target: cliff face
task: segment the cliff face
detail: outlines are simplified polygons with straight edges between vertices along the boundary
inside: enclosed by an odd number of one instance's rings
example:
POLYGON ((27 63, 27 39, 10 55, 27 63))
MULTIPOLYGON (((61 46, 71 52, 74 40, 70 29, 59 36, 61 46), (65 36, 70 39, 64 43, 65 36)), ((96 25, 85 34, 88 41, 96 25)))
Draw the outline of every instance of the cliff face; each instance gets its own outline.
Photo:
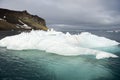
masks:
POLYGON ((0 30, 31 30, 32 29, 37 30, 41 29, 39 30, 47 30, 48 28, 46 26, 45 20, 41 18, 36 15, 32 15, 30 14, 26 11, 16 11, 5 9, 0 8, 0 30))

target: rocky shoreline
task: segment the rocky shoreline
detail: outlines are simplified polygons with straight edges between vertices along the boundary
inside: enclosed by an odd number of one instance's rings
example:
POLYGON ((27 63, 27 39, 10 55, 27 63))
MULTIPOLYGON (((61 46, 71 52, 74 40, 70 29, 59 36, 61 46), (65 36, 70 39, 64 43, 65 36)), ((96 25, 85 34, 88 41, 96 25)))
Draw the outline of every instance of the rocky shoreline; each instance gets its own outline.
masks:
POLYGON ((11 10, 0 8, 0 31, 5 30, 33 30, 31 29, 36 30, 43 30, 47 31, 48 29, 46 25, 46 23, 44 19, 36 15, 32 15, 25 10, 26 11, 19 11, 11 10))

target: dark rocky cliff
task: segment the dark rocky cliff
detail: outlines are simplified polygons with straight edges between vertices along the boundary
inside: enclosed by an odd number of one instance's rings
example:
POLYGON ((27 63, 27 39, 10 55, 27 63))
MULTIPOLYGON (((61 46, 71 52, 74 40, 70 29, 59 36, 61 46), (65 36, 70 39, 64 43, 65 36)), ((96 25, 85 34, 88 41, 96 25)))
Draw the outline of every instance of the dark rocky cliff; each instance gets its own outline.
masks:
POLYGON ((17 11, 5 9, 0 8, 0 30, 32 30, 30 29, 39 30, 45 30, 49 29, 46 27, 46 23, 44 19, 39 17, 40 16, 34 15, 29 14, 27 11, 17 11))

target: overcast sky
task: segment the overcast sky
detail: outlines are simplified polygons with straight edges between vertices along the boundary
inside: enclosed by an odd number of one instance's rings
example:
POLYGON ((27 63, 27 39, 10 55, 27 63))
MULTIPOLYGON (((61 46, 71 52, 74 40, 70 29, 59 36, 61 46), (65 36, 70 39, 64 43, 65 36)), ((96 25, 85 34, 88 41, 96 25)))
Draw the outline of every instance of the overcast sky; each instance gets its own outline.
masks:
POLYGON ((1 8, 5 8, 17 10, 26 10, 32 14, 38 15, 46 20, 48 26, 55 26, 55 28, 60 29, 66 28, 70 29, 72 28, 76 29, 87 28, 105 28, 103 27, 110 28, 120 28, 120 0, 0 0, 0 6, 1 8))

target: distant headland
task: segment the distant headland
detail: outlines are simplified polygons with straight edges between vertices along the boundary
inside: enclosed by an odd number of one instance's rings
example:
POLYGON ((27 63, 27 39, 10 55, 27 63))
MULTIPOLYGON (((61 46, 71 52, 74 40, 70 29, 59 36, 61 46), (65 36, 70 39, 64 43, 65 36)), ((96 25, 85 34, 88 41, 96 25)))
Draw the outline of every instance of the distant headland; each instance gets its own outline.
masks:
POLYGON ((19 11, 11 10, 0 8, 0 30, 30 30, 34 29, 35 30, 46 30, 44 31, 48 30, 47 25, 46 27, 46 23, 44 19, 36 15, 32 15, 25 10, 26 11, 19 11))

